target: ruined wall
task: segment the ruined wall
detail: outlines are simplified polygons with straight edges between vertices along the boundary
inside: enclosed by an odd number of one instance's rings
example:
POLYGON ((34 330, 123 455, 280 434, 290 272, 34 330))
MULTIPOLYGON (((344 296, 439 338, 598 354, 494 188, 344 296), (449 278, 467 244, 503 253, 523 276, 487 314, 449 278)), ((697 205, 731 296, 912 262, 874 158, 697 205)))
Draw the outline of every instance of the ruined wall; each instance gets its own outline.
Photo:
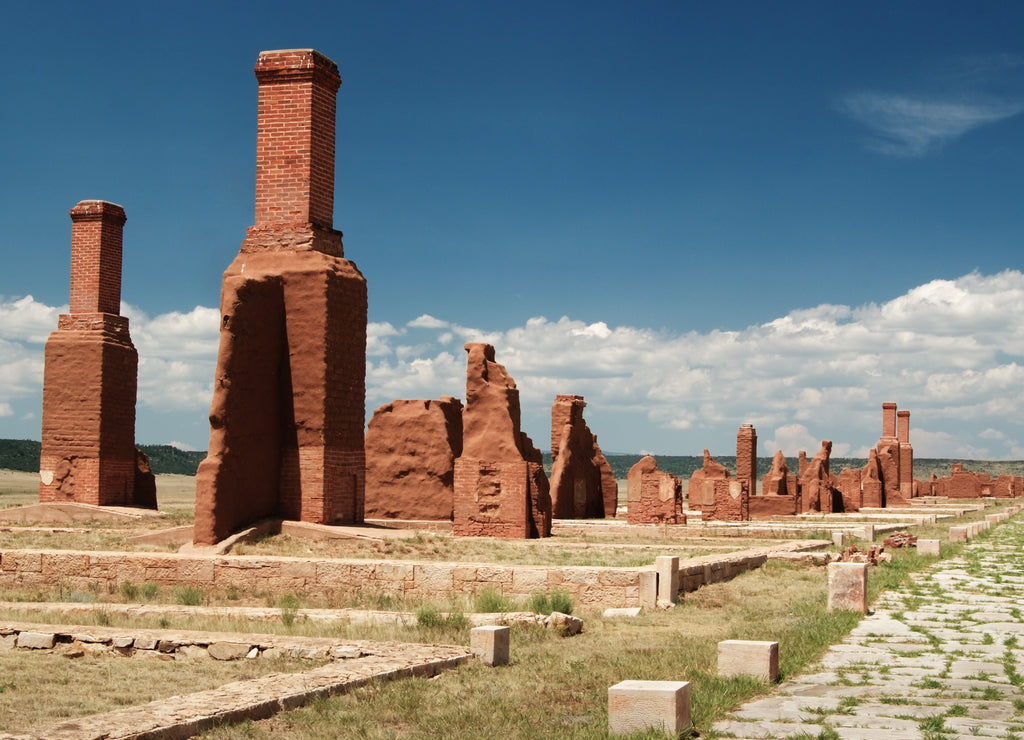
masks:
POLYGON ((614 476, 597 443, 597 438, 590 430, 583 418, 583 410, 586 404, 582 396, 558 395, 552 407, 552 427, 551 436, 552 472, 550 482, 554 518, 600 518, 614 515, 617 486, 608 509, 607 473, 611 473, 611 483, 614 484, 614 476))
POLYGON ((682 507, 682 482, 673 475, 658 469, 655 459, 650 456, 646 456, 632 466, 627 475, 627 521, 632 524, 654 523, 675 524, 686 524, 686 519, 682 507))
POLYGON ((365 518, 428 520, 452 520, 454 508, 454 474, 455 460, 462 453, 462 402, 455 398, 444 396, 439 400, 397 400, 376 409, 369 423, 365 438, 366 470, 365 518))
POLYGON ((253 520, 272 515, 316 523, 357 523, 363 521, 365 473, 363 438, 365 392, 366 284, 354 264, 344 259, 341 233, 333 229, 334 142, 336 95, 340 82, 336 64, 312 49, 261 52, 255 70, 259 86, 255 220, 237 256, 225 272, 221 296, 221 337, 210 416, 211 434, 208 455, 198 469, 194 542, 211 545, 253 520))
POLYGON ((862 470, 856 469, 844 468, 840 473, 837 480, 837 487, 843 502, 843 512, 852 513, 859 511, 863 503, 862 484, 862 470))
POLYGON ((481 343, 469 343, 464 346, 468 354, 467 369, 466 404, 463 414, 463 452, 455 463, 453 533, 457 535, 511 537, 545 537, 550 535, 552 509, 548 480, 543 470, 541 453, 520 429, 520 409, 518 388, 504 367, 496 362, 493 346, 481 343))
POLYGON ((881 469, 876 449, 870 449, 868 460, 861 472, 861 508, 879 508, 885 505, 884 491, 881 476, 881 469))
POLYGON ((901 410, 897 412, 898 427, 897 432, 899 443, 899 490, 901 498, 906 502, 913 497, 913 448, 909 441, 909 429, 910 411, 901 410))
MULTIPOLYGON (((701 512, 703 521, 746 521, 750 519, 750 497, 748 480, 707 479, 702 482, 700 490, 689 489, 689 504, 691 509, 698 508, 701 512)), ((768 500, 781 497, 762 497, 754 497, 768 500)))
POLYGON ((72 501, 86 504, 156 507, 155 484, 144 455, 136 451, 134 438, 138 356, 130 338, 128 318, 120 316, 120 301, 124 210, 118 205, 93 199, 78 203, 70 212, 72 223, 70 312, 59 317, 57 330, 50 335, 45 347, 39 493, 41 502, 72 501))

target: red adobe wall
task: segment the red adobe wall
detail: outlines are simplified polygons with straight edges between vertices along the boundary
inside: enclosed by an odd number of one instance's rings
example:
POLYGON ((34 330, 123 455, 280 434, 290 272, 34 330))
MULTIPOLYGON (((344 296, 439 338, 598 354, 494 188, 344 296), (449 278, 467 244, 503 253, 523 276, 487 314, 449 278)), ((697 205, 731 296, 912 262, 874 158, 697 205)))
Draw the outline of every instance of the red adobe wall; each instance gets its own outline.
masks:
POLYGON ((678 524, 686 524, 686 516, 682 509, 682 482, 672 474, 659 470, 654 457, 646 456, 632 466, 627 475, 627 521, 631 524, 651 523, 678 524))
MULTIPOLYGON (((722 521, 746 521, 750 519, 750 496, 747 480, 709 479, 703 482, 701 491, 695 492, 692 488, 689 492, 690 507, 694 507, 695 499, 699 503, 703 521, 717 520, 722 521)), ((761 499, 790 498, 788 497, 763 497, 757 497, 761 499)))
POLYGON ((552 509, 548 480, 543 469, 541 453, 521 429, 519 394, 514 381, 503 366, 495 361, 494 346, 482 343, 466 343, 467 369, 466 404, 463 414, 463 438, 462 455, 455 461, 453 533, 460 536, 486 536, 528 538, 550 536, 552 509))
POLYGON ((70 212, 72 223, 70 313, 59 316, 58 329, 49 336, 45 349, 40 476, 40 502, 71 501, 88 504, 156 507, 155 487, 144 455, 136 452, 134 439, 138 357, 129 334, 128 319, 120 315, 122 232, 126 217, 122 206, 98 200, 79 202, 70 212))
POLYGON ((221 296, 221 336, 210 417, 211 433, 208 455, 198 470, 195 533, 196 544, 213 544, 252 521, 271 515, 317 523, 351 524, 363 521, 365 484, 364 423, 367 295, 365 281, 354 264, 344 259, 341 233, 333 229, 333 186, 336 94, 341 81, 335 63, 315 50, 263 51, 256 64, 259 99, 255 219, 237 256, 225 272, 221 296))
POLYGON ((440 400, 395 400, 376 409, 368 425, 365 440, 367 472, 366 479, 365 516, 369 518, 452 521, 454 508, 454 478, 455 460, 462 452, 462 405, 461 400, 444 395, 440 400))
POLYGON ((614 516, 617 499, 617 487, 613 474, 597 443, 597 437, 590 430, 583 417, 583 410, 586 404, 582 396, 572 395, 557 395, 552 408, 552 431, 551 436, 552 472, 550 480, 553 514, 554 518, 600 518, 614 516))

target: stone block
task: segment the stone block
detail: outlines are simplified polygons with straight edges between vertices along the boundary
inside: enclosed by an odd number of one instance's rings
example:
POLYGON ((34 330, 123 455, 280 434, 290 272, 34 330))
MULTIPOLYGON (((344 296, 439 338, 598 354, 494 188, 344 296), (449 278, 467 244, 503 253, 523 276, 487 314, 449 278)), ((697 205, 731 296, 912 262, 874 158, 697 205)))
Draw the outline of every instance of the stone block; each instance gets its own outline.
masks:
POLYGON ((56 641, 56 635, 52 633, 22 632, 17 635, 16 646, 20 648, 37 649, 52 649, 56 641))
POLYGON ((691 728, 690 705, 690 683, 680 681, 653 681, 625 680, 609 688, 608 697, 609 735, 616 736, 653 729, 662 731, 671 738, 691 728))
POLYGON ((954 526, 949 528, 949 540, 952 542, 967 542, 969 538, 969 528, 966 526, 954 526))
POLYGON ((845 544, 846 538, 846 533, 839 531, 832 531, 832 539, 833 543, 836 547, 843 548, 847 545, 845 544))
POLYGON ((246 643, 222 642, 214 642, 209 645, 208 650, 209 656, 217 660, 227 661, 234 660, 238 660, 246 657, 252 646, 246 643))
POLYGON ((874 525, 868 524, 863 525, 862 529, 861 538, 871 543, 874 539, 874 525))
POLYGON ((658 595, 657 593, 658 575, 656 571, 639 571, 640 580, 639 595, 640 605, 645 608, 656 608, 658 595))
POLYGON ((991 524, 998 524, 1001 520, 999 514, 990 514, 986 516, 986 521, 991 524))
POLYGON ((941 556, 941 541, 937 539, 918 539, 916 543, 918 555, 924 555, 941 556))
POLYGON ((489 666, 499 666, 508 664, 510 649, 510 629, 506 626, 482 626, 471 629, 471 652, 485 664, 489 666))
POLYGON ((754 677, 773 682, 777 680, 779 675, 778 660, 778 642, 766 641, 726 640, 718 643, 718 673, 722 678, 740 675, 754 677))
POLYGON ((657 596, 657 601, 675 604, 679 601, 678 594, 680 586, 679 571, 679 558, 675 556, 660 556, 655 558, 655 568, 658 575, 657 596))
POLYGON ((828 611, 845 609, 865 613, 867 609, 867 563, 852 563, 841 562, 828 564, 828 611))
POLYGON ((627 608, 608 608, 603 611, 603 617, 608 618, 635 617, 640 615, 641 607, 629 607, 627 608))

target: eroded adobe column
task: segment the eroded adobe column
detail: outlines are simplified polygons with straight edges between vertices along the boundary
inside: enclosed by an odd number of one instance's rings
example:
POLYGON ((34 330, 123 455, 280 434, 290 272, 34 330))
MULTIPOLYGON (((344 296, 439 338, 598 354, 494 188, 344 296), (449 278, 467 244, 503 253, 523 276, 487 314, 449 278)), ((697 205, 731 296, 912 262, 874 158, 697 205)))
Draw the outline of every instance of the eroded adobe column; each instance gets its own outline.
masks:
POLYGON ((882 434, 876 446, 879 467, 883 489, 883 496, 882 507, 902 503, 902 497, 900 479, 901 468, 900 463, 900 444, 897 434, 897 403, 887 402, 882 404, 883 414, 883 425, 882 434))
POLYGON ((98 200, 81 201, 70 212, 72 228, 70 297, 69 313, 60 315, 57 330, 50 335, 45 350, 40 477, 40 502, 69 501, 99 505, 132 505, 137 461, 134 440, 138 356, 129 336, 128 319, 119 315, 121 286, 122 232, 126 217, 122 206, 98 200))

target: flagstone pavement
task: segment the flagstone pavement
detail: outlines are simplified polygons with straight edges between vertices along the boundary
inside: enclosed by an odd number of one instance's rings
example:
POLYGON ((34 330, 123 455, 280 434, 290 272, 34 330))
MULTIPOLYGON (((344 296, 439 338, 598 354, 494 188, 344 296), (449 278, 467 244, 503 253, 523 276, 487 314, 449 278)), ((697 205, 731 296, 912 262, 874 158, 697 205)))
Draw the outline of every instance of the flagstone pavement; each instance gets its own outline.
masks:
POLYGON ((721 738, 811 740, 947 740, 974 738, 1024 739, 1024 517, 1015 517, 977 536, 958 558, 939 561, 897 592, 884 593, 847 639, 831 648, 811 673, 788 678, 769 696, 745 704, 728 719, 715 723, 711 736, 721 738))

